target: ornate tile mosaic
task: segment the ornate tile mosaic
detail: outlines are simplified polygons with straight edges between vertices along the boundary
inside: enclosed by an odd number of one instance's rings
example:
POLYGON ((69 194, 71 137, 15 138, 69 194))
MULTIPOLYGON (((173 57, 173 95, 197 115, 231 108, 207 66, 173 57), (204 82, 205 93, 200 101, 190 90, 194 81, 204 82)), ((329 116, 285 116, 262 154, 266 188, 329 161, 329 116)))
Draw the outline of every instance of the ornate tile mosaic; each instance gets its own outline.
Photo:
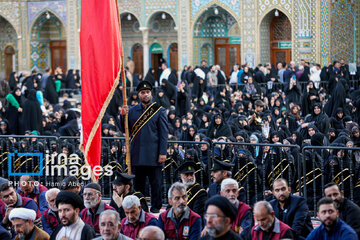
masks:
MULTIPOLYGON (((238 15, 238 18, 241 14, 240 13, 240 0, 219 0, 217 1, 213 1, 210 3, 221 5, 219 6, 224 5, 233 10, 237 17, 238 15)), ((193 19, 199 11, 206 5, 208 5, 210 1, 206 0, 192 0, 191 3, 192 8, 192 12, 191 12, 193 19)))
POLYGON ((331 60, 338 60, 342 58, 347 62, 353 62, 355 59, 355 15, 352 4, 347 0, 339 0, 333 3, 333 7, 331 13, 331 60))
POLYGON ((41 12, 45 9, 49 9, 59 16, 65 25, 67 24, 67 19, 66 2, 64 1, 46 1, 42 2, 29 2, 27 3, 28 11, 28 29, 34 20, 39 14, 41 12))

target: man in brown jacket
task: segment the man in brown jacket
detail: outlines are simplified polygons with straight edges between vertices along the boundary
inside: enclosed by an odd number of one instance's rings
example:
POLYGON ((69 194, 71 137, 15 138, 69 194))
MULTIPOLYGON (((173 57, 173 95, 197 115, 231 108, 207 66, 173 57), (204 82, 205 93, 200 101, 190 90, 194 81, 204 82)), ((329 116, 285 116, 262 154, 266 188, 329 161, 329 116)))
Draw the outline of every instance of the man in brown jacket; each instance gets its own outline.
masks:
POLYGON ((14 240, 24 239, 35 240, 49 240, 50 236, 44 231, 36 226, 35 226, 33 221, 36 219, 36 213, 34 210, 25 208, 15 208, 10 212, 9 216, 9 220, 10 220, 17 235, 14 240))

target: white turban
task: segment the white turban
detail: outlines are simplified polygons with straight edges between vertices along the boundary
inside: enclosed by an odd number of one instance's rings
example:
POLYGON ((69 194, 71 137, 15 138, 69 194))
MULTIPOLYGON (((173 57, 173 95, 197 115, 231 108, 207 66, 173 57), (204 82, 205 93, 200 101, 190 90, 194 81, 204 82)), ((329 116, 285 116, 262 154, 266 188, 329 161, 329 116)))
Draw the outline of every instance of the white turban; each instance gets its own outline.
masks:
POLYGON ((36 212, 34 210, 25 208, 13 208, 15 209, 11 210, 9 217, 10 220, 12 220, 16 218, 27 220, 32 220, 33 222, 36 218, 36 212))

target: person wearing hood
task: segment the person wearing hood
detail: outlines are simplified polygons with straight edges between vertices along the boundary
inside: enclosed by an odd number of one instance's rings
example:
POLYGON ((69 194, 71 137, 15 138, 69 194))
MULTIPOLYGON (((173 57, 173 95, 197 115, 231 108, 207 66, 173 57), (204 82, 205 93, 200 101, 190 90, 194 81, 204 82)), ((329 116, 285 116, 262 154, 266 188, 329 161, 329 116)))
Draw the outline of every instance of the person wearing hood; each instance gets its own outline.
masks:
POLYGON ((9 129, 9 125, 7 120, 5 119, 3 119, 0 123, 0 135, 8 135, 10 134, 9 129))
POLYGON ((163 89, 159 89, 157 92, 156 96, 154 97, 154 101, 156 102, 166 109, 170 108, 170 102, 168 98, 164 93, 164 90, 163 89))
POLYGON ((178 85, 178 80, 177 73, 176 69, 172 69, 170 74, 168 78, 168 81, 174 85, 174 86, 178 85))
POLYGON ((154 86, 156 85, 155 73, 155 69, 151 68, 150 67, 146 75, 145 76, 144 81, 147 81, 151 83, 153 87, 154 86))
POLYGON ((207 135, 208 137, 213 139, 214 138, 224 137, 228 137, 232 136, 231 127, 230 129, 229 125, 225 124, 221 114, 216 114, 213 118, 213 119, 209 127, 207 135))
POLYGON ((61 84, 60 80, 56 80, 54 76, 52 75, 50 76, 49 76, 47 81, 46 84, 44 92, 44 98, 48 100, 50 104, 58 104, 59 102, 59 93, 61 85, 61 84))
POLYGON ((346 105, 346 99, 348 94, 347 93, 349 89, 349 87, 344 78, 340 78, 337 83, 331 96, 329 100, 325 106, 325 111, 328 115, 329 116, 336 116, 336 112, 338 108, 340 108, 345 109, 346 105))
POLYGON ((40 132, 42 131, 42 113, 39 102, 38 101, 36 97, 36 91, 37 90, 33 89, 29 91, 28 97, 24 102, 23 106, 22 119, 23 133, 27 130, 36 130, 40 132))
POLYGON ((76 136, 76 135, 79 131, 79 127, 77 121, 78 120, 75 111, 71 110, 68 110, 65 115, 64 118, 63 120, 62 118, 62 125, 58 130, 61 136, 76 136))
POLYGON ((310 113, 313 108, 315 103, 320 101, 320 99, 318 95, 318 93, 314 85, 314 83, 313 81, 309 81, 306 87, 306 89, 303 93, 302 100, 302 116, 304 117, 308 115, 310 113))
POLYGON ((215 106, 218 107, 224 106, 225 107, 228 109, 230 109, 231 104, 230 103, 230 95, 226 89, 226 87, 220 86, 219 85, 215 98, 215 106))
POLYGON ((168 98, 170 100, 170 104, 173 105, 175 105, 176 97, 176 89, 174 85, 167 80, 165 79, 163 79, 161 85, 162 90, 163 88, 164 93, 168 98))
POLYGON ((10 75, 8 82, 9 84, 10 89, 12 92, 15 88, 20 86, 20 84, 17 73, 16 72, 12 72, 10 75))
POLYGON ((315 103, 314 106, 313 111, 312 109, 311 115, 305 118, 304 122, 301 126, 302 130, 303 129, 307 128, 310 124, 314 124, 317 128, 322 134, 326 135, 328 134, 329 124, 329 119, 325 112, 324 114, 322 111, 322 104, 320 103, 315 103))
POLYGON ((190 95, 188 91, 187 85, 185 81, 181 81, 181 82, 182 83, 178 84, 176 100, 176 115, 178 116, 182 116, 186 114, 190 109, 190 95))
POLYGON ((134 106, 138 104, 139 102, 138 94, 137 91, 132 91, 129 95, 127 102, 128 106, 134 106))
POLYGON ((240 199, 244 202, 248 202, 251 206, 255 203, 257 199, 262 199, 262 192, 260 191, 262 183, 260 175, 260 171, 257 167, 254 159, 246 148, 238 147, 234 149, 235 153, 232 162, 234 165, 232 172, 233 177, 240 185, 243 189, 240 193, 240 199), (243 193, 247 193, 248 191, 248 195, 243 193))
POLYGON ((16 135, 20 134, 20 128, 21 122, 20 120, 21 114, 23 110, 21 106, 22 106, 22 94, 20 88, 16 87, 15 87, 12 92, 6 96, 6 100, 9 102, 8 107, 6 114, 6 118, 8 119, 9 123, 9 128, 10 134, 14 134, 16 135))
POLYGON ((343 119, 344 115, 343 109, 342 108, 338 108, 336 111, 336 112, 335 116, 331 117, 330 120, 330 126, 338 131, 338 133, 343 129, 345 128, 344 125, 343 119))
POLYGON ((120 109, 120 105, 121 107, 123 104, 122 87, 120 83, 115 90, 114 94, 109 104, 107 109, 107 113, 113 117, 116 118, 119 113, 120 109))

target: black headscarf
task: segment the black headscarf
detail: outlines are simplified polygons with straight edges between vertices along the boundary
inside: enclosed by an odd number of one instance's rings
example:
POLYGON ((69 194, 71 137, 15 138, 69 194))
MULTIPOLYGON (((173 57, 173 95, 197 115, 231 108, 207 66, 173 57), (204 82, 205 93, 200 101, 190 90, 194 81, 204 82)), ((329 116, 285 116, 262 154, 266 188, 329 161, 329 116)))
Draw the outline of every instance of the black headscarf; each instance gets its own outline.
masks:
POLYGON ((27 99, 24 101, 23 106, 22 120, 23 122, 23 132, 27 130, 33 131, 34 130, 38 130, 36 131, 42 132, 42 112, 40 107, 40 103, 38 101, 36 97, 36 90, 32 89, 29 92, 27 99))

